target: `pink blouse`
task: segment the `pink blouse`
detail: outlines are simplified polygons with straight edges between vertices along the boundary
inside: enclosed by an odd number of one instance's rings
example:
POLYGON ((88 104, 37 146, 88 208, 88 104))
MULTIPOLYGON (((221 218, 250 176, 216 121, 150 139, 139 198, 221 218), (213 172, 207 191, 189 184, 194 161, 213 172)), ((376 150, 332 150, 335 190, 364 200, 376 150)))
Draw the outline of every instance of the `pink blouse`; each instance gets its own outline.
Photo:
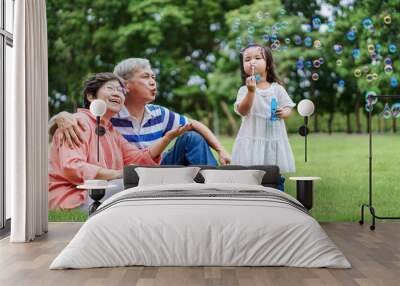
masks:
POLYGON ((84 120, 86 124, 86 130, 82 132, 82 136, 85 142, 79 146, 69 147, 67 143, 60 144, 60 132, 58 129, 54 134, 49 157, 49 208, 62 208, 69 209, 77 207, 86 201, 87 197, 87 190, 77 189, 76 186, 81 184, 86 180, 94 179, 99 169, 104 168, 117 170, 121 170, 125 165, 134 163, 141 164, 155 165, 159 163, 160 158, 152 159, 148 149, 139 150, 119 134, 112 126, 111 122, 105 123, 106 134, 100 137, 100 159, 98 163, 97 158, 97 135, 95 134, 96 122, 96 118, 86 109, 79 109, 76 116, 84 120))

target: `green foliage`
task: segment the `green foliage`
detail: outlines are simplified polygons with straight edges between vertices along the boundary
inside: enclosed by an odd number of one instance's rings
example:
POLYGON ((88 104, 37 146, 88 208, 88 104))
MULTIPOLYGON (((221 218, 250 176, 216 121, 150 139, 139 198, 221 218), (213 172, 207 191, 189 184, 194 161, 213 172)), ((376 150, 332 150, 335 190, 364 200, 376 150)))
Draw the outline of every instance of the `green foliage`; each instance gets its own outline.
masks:
MULTIPOLYGON (((224 1, 202 0, 145 0, 141 1, 99 0, 80 0, 73 1, 47 0, 49 52, 49 98, 51 115, 62 110, 74 111, 82 102, 81 86, 85 77, 91 73, 103 71, 112 71, 116 63, 128 57, 142 57, 149 58, 157 74, 159 94, 156 102, 210 124, 217 121, 221 131, 225 133, 231 123, 228 119, 239 121, 239 117, 233 114, 233 103, 241 83, 239 69, 239 49, 247 44, 249 40, 271 46, 271 41, 264 40, 279 26, 277 38, 282 45, 273 53, 278 73, 289 93, 296 103, 304 97, 312 99, 320 116, 327 114, 331 117, 330 123, 338 112, 352 116, 364 110, 364 93, 371 89, 380 94, 399 94, 400 86, 392 88, 389 83, 390 77, 395 76, 400 68, 399 56, 400 50, 398 28, 400 23, 399 0, 377 1, 355 1, 350 5, 344 6, 339 0, 330 0, 325 2, 334 5, 332 15, 336 25, 333 32, 313 30, 307 33, 301 29, 302 24, 312 24, 312 18, 318 16, 324 24, 330 20, 318 14, 320 8, 315 0, 290 1, 270 0, 256 1, 244 0, 224 1), (312 62, 322 57, 325 62, 318 68, 309 67, 302 71, 298 70, 296 63, 299 59, 312 62), (295 35, 303 40, 307 37, 321 42, 320 48, 294 44, 295 35), (392 57, 394 73, 390 74, 384 72, 383 61, 388 56, 392 57), (376 61, 372 61, 367 49, 370 44, 377 50, 381 47, 376 61), (367 16, 372 19, 373 29, 364 29, 362 23, 367 16), (336 43, 344 47, 343 54, 337 55, 333 48, 336 43), (357 60, 352 57, 352 48, 360 48, 361 54, 357 60), (346 33, 355 29, 356 38, 351 41, 346 38, 346 33), (398 45, 395 53, 388 51, 388 44, 398 45), (376 79, 368 82, 366 74, 376 74, 376 79), (313 81, 310 76, 317 71, 320 79, 313 81), (392 23, 384 24, 384 18, 389 14, 392 23), (358 68, 362 73, 359 79, 353 75, 358 68), (226 113, 221 103, 227 103, 230 114, 226 113), (344 80, 345 84, 343 88, 338 87, 338 80, 344 80), (341 60, 342 64, 338 65, 336 60, 341 60)), ((375 106, 377 113, 383 109, 384 101, 375 106)))

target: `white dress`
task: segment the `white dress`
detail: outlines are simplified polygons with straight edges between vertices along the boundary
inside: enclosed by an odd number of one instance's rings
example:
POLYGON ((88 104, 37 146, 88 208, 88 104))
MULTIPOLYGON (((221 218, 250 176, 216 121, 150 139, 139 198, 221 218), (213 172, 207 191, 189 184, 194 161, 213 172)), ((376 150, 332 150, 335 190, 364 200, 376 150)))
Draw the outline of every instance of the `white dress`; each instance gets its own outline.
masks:
MULTIPOLYGON (((272 83, 270 87, 266 89, 262 89, 256 88, 254 100, 251 108, 249 112, 246 116, 242 116, 241 126, 233 146, 232 157, 232 164, 247 165, 278 165, 281 173, 295 172, 295 164, 292 150, 289 143, 284 120, 280 119, 273 121, 271 119, 271 98, 275 97, 278 103, 278 107, 293 107, 296 105, 289 96, 284 88, 280 85, 276 83, 272 83)), ((234 104, 234 109, 237 114, 241 116, 237 109, 238 105, 245 97, 247 93, 247 87, 243 86, 239 89, 236 101, 234 104)))

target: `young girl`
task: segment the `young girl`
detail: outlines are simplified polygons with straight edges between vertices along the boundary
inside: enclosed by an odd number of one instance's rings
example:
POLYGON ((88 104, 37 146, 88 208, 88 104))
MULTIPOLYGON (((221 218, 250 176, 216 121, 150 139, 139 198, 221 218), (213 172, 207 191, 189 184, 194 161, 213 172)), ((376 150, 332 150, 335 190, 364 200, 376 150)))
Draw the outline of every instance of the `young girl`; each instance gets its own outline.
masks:
MULTIPOLYGON (((270 49, 257 44, 252 44, 243 49, 240 54, 241 74, 243 86, 239 89, 234 107, 235 112, 242 117, 242 123, 233 147, 232 158, 232 164, 247 165, 278 165, 281 173, 295 172, 295 165, 292 151, 289 143, 284 120, 291 116, 291 111, 295 104, 280 83, 274 69, 272 54, 270 49)), ((284 178, 281 177, 279 189, 284 191, 284 178)))

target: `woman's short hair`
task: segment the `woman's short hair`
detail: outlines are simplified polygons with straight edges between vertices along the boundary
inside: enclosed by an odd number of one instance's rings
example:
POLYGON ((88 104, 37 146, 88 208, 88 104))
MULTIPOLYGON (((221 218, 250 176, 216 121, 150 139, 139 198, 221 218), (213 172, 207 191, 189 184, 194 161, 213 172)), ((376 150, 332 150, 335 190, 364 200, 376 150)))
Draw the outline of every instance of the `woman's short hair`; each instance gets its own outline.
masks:
POLYGON ((85 108, 89 109, 91 102, 87 99, 88 95, 92 95, 93 97, 97 97, 97 93, 100 88, 106 83, 114 80, 119 82, 122 88, 123 87, 124 89, 124 84, 120 77, 110 72, 103 72, 105 73, 100 73, 94 74, 89 77, 85 81, 83 85, 84 105, 85 108))
POLYGON ((132 77, 134 73, 141 69, 151 69, 151 66, 149 60, 141 58, 129 58, 122 61, 115 66, 114 70, 114 74, 124 79, 125 80, 127 80, 132 77))

